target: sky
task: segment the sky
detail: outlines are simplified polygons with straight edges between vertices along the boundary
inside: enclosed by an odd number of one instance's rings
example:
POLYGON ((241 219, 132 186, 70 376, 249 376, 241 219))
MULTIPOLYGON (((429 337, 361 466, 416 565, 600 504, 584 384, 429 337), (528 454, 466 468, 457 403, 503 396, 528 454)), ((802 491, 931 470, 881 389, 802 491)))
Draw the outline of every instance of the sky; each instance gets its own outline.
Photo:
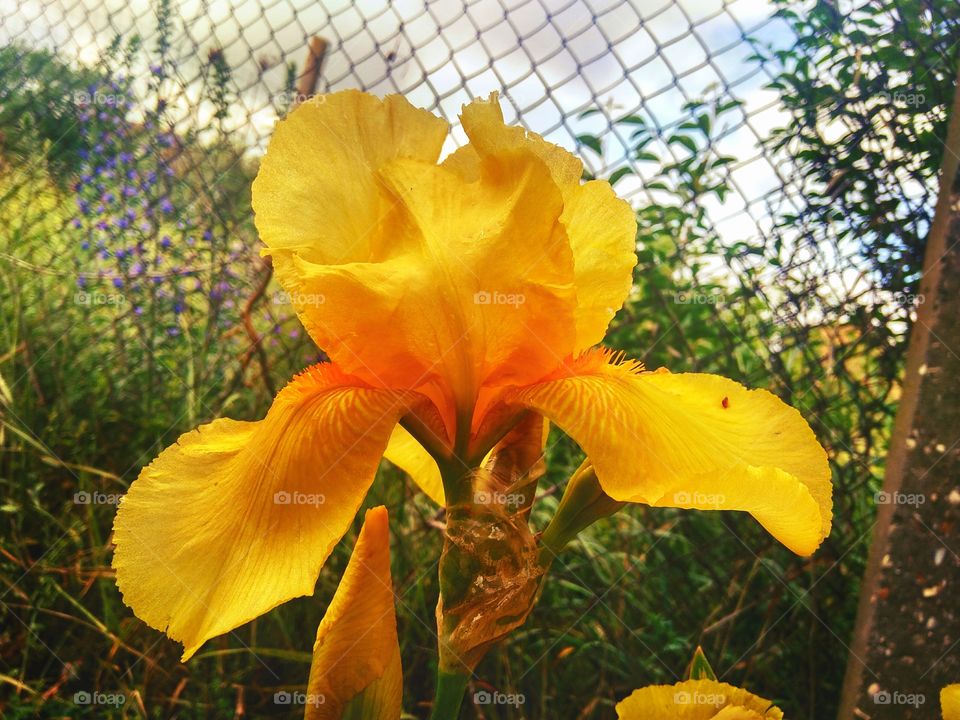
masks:
MULTIPOLYGON (((725 245, 765 236, 771 223, 768 201, 776 198, 792 173, 788 161, 761 153, 758 140, 790 119, 779 109, 776 92, 765 87, 771 76, 748 57, 755 51, 742 37, 785 48, 793 39, 785 22, 770 18, 774 7, 764 0, 471 0, 465 3, 448 0, 322 0, 171 0, 174 19, 174 59, 188 98, 179 109, 184 124, 204 125, 213 108, 199 100, 201 62, 212 48, 222 48, 238 89, 231 120, 254 154, 262 151, 272 131, 288 62, 302 65, 310 37, 320 36, 329 42, 320 91, 354 87, 380 94, 400 92, 416 105, 444 114, 454 125, 447 152, 466 141, 455 116, 469 99, 499 91, 507 122, 516 122, 583 156, 589 169, 602 177, 624 161, 630 133, 610 124, 615 118, 636 114, 663 131, 651 148, 662 154, 671 151, 663 141, 685 116, 684 103, 702 97, 736 98, 744 104, 721 121, 716 150, 738 159, 729 169, 733 190, 724 201, 704 201, 712 225, 725 245), (580 133, 596 134, 606 140, 602 158, 576 142, 580 133), (587 118, 578 117, 585 110, 600 110, 587 118)), ((151 48, 156 21, 154 0, 17 0, 7 0, 0 12, 0 43, 14 37, 26 43, 55 49, 63 56, 92 64, 117 32, 127 38, 138 32, 151 48)), ((654 165, 637 163, 637 176, 622 179, 616 190, 636 205, 661 198, 646 186, 654 165)))
MULTIPOLYGON (((249 125, 255 142, 268 137, 276 118, 271 99, 282 91, 287 61, 302 63, 310 36, 321 36, 331 44, 323 74, 323 90, 355 87, 381 94, 400 91, 416 105, 439 111, 454 122, 461 104, 499 90, 508 121, 516 121, 574 151, 580 132, 601 132, 612 117, 638 113, 657 124, 669 125, 683 119, 682 104, 727 81, 734 95, 744 101, 754 127, 760 134, 784 119, 770 105, 777 96, 762 88, 767 77, 746 60, 752 49, 739 39, 745 29, 760 41, 782 41, 790 32, 780 21, 769 22, 771 6, 763 0, 477 0, 465 3, 442 0, 364 0, 360 2, 300 0, 173 0, 179 68, 186 80, 196 75, 201 60, 211 48, 223 48, 241 92, 234 120, 249 125), (579 112, 599 106, 603 113, 580 123, 579 112)), ((0 35, 59 50, 60 54, 93 64, 115 34, 141 34, 149 45, 155 27, 154 0, 21 0, 14 10, 1 11, 0 35)), ((721 149, 740 158, 756 154, 756 133, 744 128, 725 137, 721 149)), ((779 185, 771 169, 752 167, 749 173, 756 196, 779 185)), ((622 157, 623 149, 613 137, 605 157, 608 164, 622 157)), ((448 151, 466 139, 456 126, 448 151)), ((604 162, 588 157, 591 168, 601 173, 604 162)))

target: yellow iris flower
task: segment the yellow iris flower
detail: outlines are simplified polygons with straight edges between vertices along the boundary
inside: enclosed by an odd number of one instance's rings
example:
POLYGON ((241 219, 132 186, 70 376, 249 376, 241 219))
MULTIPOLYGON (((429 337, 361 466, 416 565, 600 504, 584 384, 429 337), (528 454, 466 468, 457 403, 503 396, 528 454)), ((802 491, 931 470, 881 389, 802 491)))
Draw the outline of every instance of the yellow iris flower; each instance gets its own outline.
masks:
POLYGON ((941 690, 940 697, 943 720, 960 720, 960 684, 952 684, 945 687, 941 690))
POLYGON ((279 392, 265 418, 253 423, 221 418, 185 434, 141 472, 117 510, 114 565, 124 599, 143 620, 183 643, 186 660, 204 643, 295 597, 312 594, 320 568, 354 519, 384 455, 409 471, 431 498, 449 505, 471 502, 471 473, 504 435, 532 412, 554 422, 584 448, 603 491, 615 500, 663 506, 747 511, 795 553, 811 554, 830 530, 831 484, 826 455, 801 415, 772 395, 714 375, 651 372, 595 346, 630 292, 635 261, 635 213, 604 181, 581 182, 581 161, 530 132, 505 125, 495 96, 465 105, 461 118, 469 143, 438 163, 448 123, 394 95, 382 100, 353 90, 307 101, 279 123, 252 190, 257 227, 277 274, 311 336, 332 360, 306 369, 279 392))
POLYGON ((768 700, 752 694, 745 690, 728 684, 708 679, 686 680, 672 685, 650 686, 636 690, 616 706, 618 720, 782 720, 784 714, 768 700))

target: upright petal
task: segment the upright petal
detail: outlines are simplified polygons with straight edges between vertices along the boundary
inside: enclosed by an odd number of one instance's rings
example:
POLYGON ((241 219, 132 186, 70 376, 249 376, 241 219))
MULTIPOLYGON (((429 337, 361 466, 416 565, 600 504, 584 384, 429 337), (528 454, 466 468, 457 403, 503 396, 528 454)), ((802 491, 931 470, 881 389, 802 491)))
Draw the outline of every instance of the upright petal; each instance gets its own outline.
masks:
POLYGON ((546 164, 563 197, 564 209, 561 221, 566 230, 573 257, 577 298, 575 351, 583 350, 601 341, 612 317, 622 306, 632 288, 632 271, 636 263, 636 217, 630 205, 617 197, 607 181, 594 181, 581 185, 582 162, 568 151, 518 126, 509 126, 504 123, 497 93, 493 93, 487 100, 476 100, 462 108, 461 120, 470 142, 443 161, 443 165, 468 178, 477 178, 482 160, 522 149, 534 153, 546 164))
POLYGON ((800 554, 811 554, 830 531, 832 483, 826 454, 799 413, 767 391, 747 389, 733 381, 716 375, 639 372, 637 365, 614 365, 605 354, 592 353, 573 363, 549 380, 517 391, 512 401, 534 408, 552 420, 579 443, 590 458, 604 491, 616 500, 705 509, 746 510, 786 546, 800 554))
MULTIPOLYGON (((402 338, 394 339, 383 363, 358 340, 371 335, 370 319, 382 321, 382 312, 391 312, 404 297, 404 271, 395 277, 382 263, 402 253, 417 251, 403 243, 416 241, 397 231, 399 207, 395 198, 385 190, 377 170, 392 160, 406 158, 435 164, 447 132, 446 121, 413 106, 401 96, 389 96, 382 100, 354 89, 317 97, 305 102, 278 123, 253 186, 252 202, 258 231, 272 259, 277 278, 313 340, 347 371, 361 376, 374 384, 394 384, 398 374, 405 378, 423 371, 412 353, 404 352, 402 338), (301 275, 307 266, 326 268, 333 279, 329 294, 303 282, 301 275), (360 283, 377 283, 380 290, 377 306, 369 307, 363 293, 351 291, 358 274, 360 283)), ((415 274, 420 270, 416 262, 403 268, 415 274)))
POLYGON ((293 597, 312 594, 320 568, 353 519, 371 483, 393 427, 404 410, 402 396, 360 384, 331 365, 317 365, 302 373, 281 390, 263 421, 246 423, 222 418, 183 435, 140 473, 121 503, 114 524, 114 565, 124 601, 149 625, 184 643, 184 661, 208 638, 227 632, 293 597))
POLYGON ((566 150, 519 126, 508 126, 504 122, 498 93, 492 92, 486 100, 477 99, 464 106, 460 116, 462 124, 470 142, 445 160, 443 164, 464 175, 476 177, 479 173, 480 159, 520 150, 531 151, 543 161, 548 168, 555 183, 562 188, 579 185, 583 171, 581 160, 566 150))
POLYGON ((403 209, 394 228, 398 246, 405 249, 386 261, 331 266, 296 258, 288 279, 303 296, 323 296, 331 313, 320 322, 312 313, 303 317, 310 330, 335 361, 357 374, 394 387, 431 386, 422 391, 434 397, 450 427, 455 409, 470 410, 483 384, 530 382, 548 372, 573 349, 575 297, 571 254, 559 218, 562 208, 561 198, 544 165, 534 155, 521 153, 484 162, 481 178, 471 183, 440 167, 403 159, 381 168, 381 178, 403 209))
POLYGON ((436 162, 447 132, 447 123, 427 111, 415 108, 401 96, 389 96, 382 100, 354 89, 311 98, 278 123, 254 183, 252 200, 257 228, 275 262, 283 262, 291 251, 311 262, 333 264, 369 261, 388 250, 394 238, 384 235, 393 202, 380 188, 376 174, 378 168, 397 157, 436 162))
POLYGON ((332 601, 317 631, 307 691, 306 720, 339 720, 344 716, 375 720, 399 720, 402 707, 402 674, 390 564, 388 518, 386 508, 379 506, 368 511, 350 560, 332 601))

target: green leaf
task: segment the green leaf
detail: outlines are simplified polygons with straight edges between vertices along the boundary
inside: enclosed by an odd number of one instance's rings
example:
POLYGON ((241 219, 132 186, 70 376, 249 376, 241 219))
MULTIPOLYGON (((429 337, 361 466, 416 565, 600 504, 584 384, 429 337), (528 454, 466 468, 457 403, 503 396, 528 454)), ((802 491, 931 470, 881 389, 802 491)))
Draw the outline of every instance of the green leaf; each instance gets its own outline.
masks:
POLYGON ((711 132, 711 122, 710 118, 708 114, 704 113, 697 117, 697 124, 703 133, 705 137, 709 137, 711 132))
POLYGON ((633 169, 628 166, 620 168, 612 173, 609 178, 609 182, 612 186, 619 180, 623 177, 627 175, 634 174, 633 169))
POLYGON ((706 680, 717 681, 717 677, 709 663, 701 647, 698 646, 691 661, 688 671, 688 680, 706 680))
POLYGON ((576 136, 576 139, 579 144, 587 146, 599 155, 602 155, 602 142, 595 136, 584 134, 576 136))
POLYGON ((691 137, 684 135, 674 135, 667 140, 668 144, 681 144, 692 153, 697 153, 698 149, 696 143, 691 137))

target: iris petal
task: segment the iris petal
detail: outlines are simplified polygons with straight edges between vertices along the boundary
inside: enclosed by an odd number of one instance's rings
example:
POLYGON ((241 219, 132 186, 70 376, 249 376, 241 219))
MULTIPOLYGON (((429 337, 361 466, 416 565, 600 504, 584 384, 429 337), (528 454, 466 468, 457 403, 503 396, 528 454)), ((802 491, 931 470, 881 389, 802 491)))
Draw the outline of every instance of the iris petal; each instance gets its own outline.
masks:
POLYGON ((831 529, 831 477, 826 455, 801 415, 766 390, 748 390, 734 381, 716 375, 639 372, 636 366, 611 364, 605 356, 595 353, 571 364, 552 379, 517 391, 513 400, 543 413, 578 442, 590 458, 604 491, 616 500, 706 509, 734 509, 748 511, 785 545, 799 554, 811 554, 831 529))
POLYGON ((632 284, 632 270, 636 264, 636 217, 629 204, 616 197, 609 183, 601 181, 580 182, 583 169, 582 162, 569 152, 520 127, 507 126, 504 122, 496 93, 485 100, 476 100, 464 107, 460 118, 471 143, 446 158, 443 164, 464 177, 474 179, 479 175, 483 159, 521 150, 532 152, 545 163, 563 197, 564 209, 561 221, 565 228, 573 256, 577 296, 575 353, 588 348, 601 340, 611 319, 628 297, 632 284))
POLYGON ((396 720, 401 716, 402 694, 402 673, 390 565, 388 518, 386 509, 381 506, 369 510, 342 580, 317 631, 307 691, 306 720, 338 720, 344 716, 361 717, 365 720, 396 720))
POLYGON ((689 680, 672 685, 661 685, 644 687, 635 691, 616 706, 618 720, 782 720, 784 714, 768 700, 731 685, 711 680, 689 680))
POLYGON ((423 491, 429 497, 442 507, 445 503, 441 475, 436 462, 433 458, 412 435, 399 425, 394 429, 384 455, 385 458, 409 475, 423 491))
POLYGON ((293 597, 312 594, 320 568, 353 519, 369 487, 392 430, 404 408, 398 394, 359 385, 331 365, 319 365, 298 376, 279 393, 265 419, 254 423, 220 419, 185 434, 142 471, 120 504, 114 525, 114 565, 124 601, 147 623, 184 643, 184 661, 208 638, 227 632, 293 597))

